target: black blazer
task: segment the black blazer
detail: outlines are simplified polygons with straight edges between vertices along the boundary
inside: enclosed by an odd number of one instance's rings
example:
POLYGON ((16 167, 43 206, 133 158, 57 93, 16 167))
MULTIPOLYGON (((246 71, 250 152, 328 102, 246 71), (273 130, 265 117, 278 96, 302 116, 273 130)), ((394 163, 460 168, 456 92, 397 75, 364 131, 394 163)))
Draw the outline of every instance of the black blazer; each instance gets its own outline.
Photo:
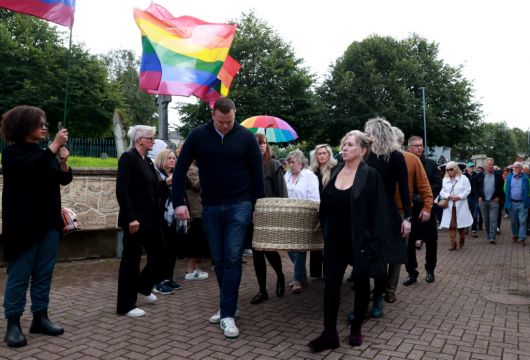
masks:
POLYGON ((127 228, 130 222, 136 220, 140 222, 140 226, 159 226, 163 218, 160 207, 160 184, 157 173, 151 160, 146 155, 143 159, 136 149, 132 148, 121 155, 118 164, 118 169, 116 185, 116 194, 118 203, 120 207, 118 218, 118 225, 123 228, 127 228))
POLYGON ((425 158, 423 155, 420 159, 422 163, 428 177, 431 188, 433 195, 433 199, 437 197, 442 187, 442 180, 441 171, 439 170, 435 161, 431 159, 425 158))
MULTIPOLYGON (((505 194, 503 189, 504 185, 504 181, 501 174, 495 170, 494 172, 495 186, 495 190, 491 199, 500 198, 505 194)), ((476 182, 475 195, 476 193, 477 198, 482 198, 484 201, 484 183, 485 173, 481 173, 477 175, 476 182)))
MULTIPOLYGON (((376 278, 385 278, 385 261, 384 249, 386 240, 390 235, 390 230, 387 209, 387 201, 383 185, 383 181, 379 172, 362 161, 357 171, 351 191, 351 236, 354 264, 353 263, 354 276, 370 276, 376 278)), ((329 233, 329 209, 324 208, 321 201, 320 213, 319 213, 324 240, 326 244, 329 233)), ((324 189, 328 186, 334 186, 336 176, 345 164, 340 162, 333 171, 330 180, 324 189)), ((332 255, 326 251, 325 245, 324 256, 332 255)), ((327 261, 334 261, 327 257, 327 261)))
POLYGON ((15 260, 52 229, 62 232, 60 185, 66 185, 72 181, 72 174, 71 169, 67 172, 61 171, 58 159, 50 149, 41 149, 37 143, 30 143, 22 142, 7 146, 2 153, 3 188, 2 201, 2 218, 3 222, 2 237, 4 248, 4 260, 9 261, 15 260))

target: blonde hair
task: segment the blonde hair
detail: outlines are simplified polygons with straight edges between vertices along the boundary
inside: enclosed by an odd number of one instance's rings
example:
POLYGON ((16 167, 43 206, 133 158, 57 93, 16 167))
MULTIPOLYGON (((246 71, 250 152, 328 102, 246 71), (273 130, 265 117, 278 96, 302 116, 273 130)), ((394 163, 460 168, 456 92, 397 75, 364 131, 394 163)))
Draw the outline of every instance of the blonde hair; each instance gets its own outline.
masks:
POLYGON ((371 149, 372 152, 379 156, 383 156, 386 161, 388 161, 392 152, 401 150, 397 141, 391 125, 386 119, 378 117, 368 120, 365 125, 365 132, 373 141, 371 149))
POLYGON ((315 172, 318 170, 320 171, 322 178, 322 186, 326 186, 329 180, 331 175, 331 170, 337 165, 337 160, 333 157, 333 153, 331 147, 327 144, 320 144, 315 146, 310 158, 310 167, 311 171, 315 172), (318 163, 317 154, 318 150, 323 149, 321 148, 325 148, 329 156, 329 160, 325 163, 321 169, 319 161, 318 163))
POLYGON ((356 141, 356 145, 362 148, 367 150, 365 157, 368 155, 371 150, 371 147, 373 143, 373 140, 366 134, 358 130, 352 130, 343 136, 343 137, 340 142, 340 150, 343 147, 345 142, 348 137, 352 136, 354 137, 356 141))
POLYGON ((167 158, 170 154, 176 155, 174 151, 170 149, 162 149, 157 155, 154 161, 154 165, 159 169, 165 170, 163 167, 165 163, 167 158))
POLYGON ((455 176, 461 176, 462 174, 462 173, 459 167, 456 162, 452 161, 451 161, 446 164, 444 177, 449 177, 448 170, 449 169, 455 169, 455 176))

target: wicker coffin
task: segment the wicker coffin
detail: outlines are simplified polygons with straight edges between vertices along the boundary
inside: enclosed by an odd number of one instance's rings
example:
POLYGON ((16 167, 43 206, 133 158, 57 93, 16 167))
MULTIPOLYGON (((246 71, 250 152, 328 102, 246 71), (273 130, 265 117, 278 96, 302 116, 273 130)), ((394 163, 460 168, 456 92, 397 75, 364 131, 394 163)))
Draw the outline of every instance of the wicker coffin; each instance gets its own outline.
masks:
POLYGON ((253 241, 253 248, 260 250, 319 250, 323 248, 323 242, 320 233, 318 213, 319 203, 315 201, 283 198, 263 198, 257 200, 255 211, 255 217, 253 241))

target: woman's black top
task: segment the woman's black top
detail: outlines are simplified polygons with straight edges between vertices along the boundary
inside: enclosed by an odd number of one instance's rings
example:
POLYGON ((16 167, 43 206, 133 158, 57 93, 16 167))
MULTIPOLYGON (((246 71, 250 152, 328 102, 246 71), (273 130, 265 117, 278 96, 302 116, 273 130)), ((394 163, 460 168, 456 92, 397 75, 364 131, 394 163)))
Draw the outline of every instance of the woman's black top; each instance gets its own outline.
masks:
POLYGON ((335 181, 327 186, 321 194, 321 211, 325 211, 329 215, 328 242, 325 248, 335 254, 341 253, 348 254, 350 262, 353 258, 352 243, 351 210, 351 187, 344 190, 340 190, 335 187, 335 181))
POLYGON ((7 146, 2 153, 3 190, 2 197, 2 240, 4 248, 4 260, 9 261, 15 260, 52 229, 62 232, 60 185, 68 185, 72 180, 71 168, 68 172, 61 171, 59 162, 55 154, 49 148, 43 149, 36 143, 21 142, 7 146))

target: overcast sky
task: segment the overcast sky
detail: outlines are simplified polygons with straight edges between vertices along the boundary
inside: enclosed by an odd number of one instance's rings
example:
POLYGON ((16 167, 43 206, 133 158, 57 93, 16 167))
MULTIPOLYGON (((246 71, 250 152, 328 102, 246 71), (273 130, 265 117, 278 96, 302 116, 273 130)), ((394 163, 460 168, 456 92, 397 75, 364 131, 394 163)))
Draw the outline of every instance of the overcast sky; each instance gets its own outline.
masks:
MULTIPOLYGON (((321 76, 327 73, 329 65, 342 55, 349 44, 374 34, 402 39, 413 33, 439 44, 440 57, 451 66, 463 65, 463 76, 473 83, 476 99, 483 104, 484 119, 489 122, 507 121, 508 126, 528 129, 530 121, 526 107, 529 93, 527 89, 530 83, 529 11, 525 1, 507 0, 502 1, 454 0, 439 1, 411 0, 373 0, 367 1, 347 0, 307 1, 283 0, 241 0, 209 1, 158 0, 157 3, 167 8, 174 16, 189 15, 211 22, 225 22, 239 17, 243 11, 254 10, 257 16, 267 21, 283 39, 291 44, 297 56, 303 59, 311 71, 321 76)), ((132 13, 134 6, 144 9, 150 4, 150 0, 77 0, 75 24, 73 30, 74 42, 84 42, 93 53, 104 53, 111 49, 122 48, 134 50, 141 55, 140 33, 134 21, 132 13)), ((174 97, 177 102, 184 99, 174 97)))

